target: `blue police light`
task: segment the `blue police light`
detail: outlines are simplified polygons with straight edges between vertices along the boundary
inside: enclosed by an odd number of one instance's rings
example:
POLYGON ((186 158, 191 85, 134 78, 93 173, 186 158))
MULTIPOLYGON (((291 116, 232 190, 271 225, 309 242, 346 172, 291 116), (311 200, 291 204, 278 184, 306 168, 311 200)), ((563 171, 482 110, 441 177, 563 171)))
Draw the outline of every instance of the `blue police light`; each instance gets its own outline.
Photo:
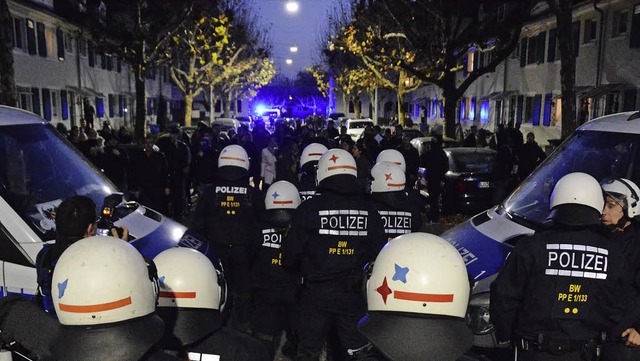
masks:
POLYGON ((267 110, 266 106, 260 104, 256 106, 255 110, 256 114, 261 115, 267 110))

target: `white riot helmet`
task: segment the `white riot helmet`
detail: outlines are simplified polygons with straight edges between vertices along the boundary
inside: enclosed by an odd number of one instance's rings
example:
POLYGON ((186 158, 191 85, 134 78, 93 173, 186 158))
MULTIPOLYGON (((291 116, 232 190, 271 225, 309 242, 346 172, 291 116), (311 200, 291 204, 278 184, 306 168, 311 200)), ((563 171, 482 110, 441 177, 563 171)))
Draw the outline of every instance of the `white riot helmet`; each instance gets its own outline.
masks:
POLYGON ((120 360, 138 360, 162 337, 164 328, 162 320, 154 313, 157 299, 157 286, 154 267, 149 267, 140 253, 131 245, 123 240, 107 236, 93 236, 78 241, 67 248, 57 262, 52 279, 52 296, 58 319, 63 326, 52 344, 51 349, 54 359, 59 360, 97 361, 120 360))
POLYGON ((635 183, 628 179, 622 178, 610 178, 601 182, 601 187, 605 194, 623 202, 621 205, 627 216, 630 218, 640 215, 640 206, 638 203, 640 200, 640 188, 635 183))
POLYGON ((393 238, 379 253, 372 267, 366 290, 368 309, 368 315, 359 322, 358 329, 383 353, 391 360, 455 360, 471 347, 473 339, 472 333, 465 323, 465 317, 470 295, 470 284, 465 263, 457 250, 449 242, 435 235, 424 233, 411 233, 393 238), (430 335, 431 340, 425 340, 423 335, 430 335), (402 345, 417 345, 409 348, 402 345))
POLYGON ((405 174, 399 166, 391 162, 384 161, 374 165, 374 166, 371 170, 371 175, 373 179, 371 183, 371 192, 374 193, 388 192, 403 191, 405 188, 406 178, 405 174))
POLYGON ((300 205, 301 201, 300 195, 296 187, 288 181, 277 181, 268 188, 265 199, 265 210, 280 209, 295 209, 300 205))
POLYGON ((239 145, 233 144, 225 147, 221 152, 218 159, 218 167, 229 166, 239 167, 248 170, 250 165, 249 162, 249 158, 247 152, 239 145))
POLYGON ((153 259, 158 271, 160 290, 157 313, 163 320, 165 324, 165 336, 162 342, 163 346, 173 349, 192 343, 214 332, 221 327, 223 323, 221 313, 226 297, 226 283, 222 275, 205 255, 194 249, 179 247, 164 250, 153 259))
POLYGON ((333 148, 324 153, 320 159, 318 164, 317 177, 317 182, 319 183, 323 180, 332 176, 344 174, 357 177, 357 168, 355 160, 351 154, 343 149, 333 148))
POLYGON ((550 208, 551 212, 549 217, 561 223, 571 225, 586 225, 599 223, 604 205, 604 199, 602 190, 599 183, 595 178, 588 174, 580 172, 574 172, 563 176, 556 184, 550 198, 550 208))
POLYGON ((87 325, 98 325, 123 321, 151 314, 155 311, 157 292, 157 284, 150 277, 146 263, 141 254, 127 242, 113 237, 93 236, 78 241, 70 246, 64 251, 56 265, 52 279, 52 296, 56 313, 61 324, 74 326, 87 325))
POLYGON ((304 148, 300 158, 300 167, 304 166, 306 163, 314 161, 318 162, 321 157, 328 149, 327 147, 319 143, 311 143, 304 148))
POLYGON ((198 308, 219 310, 222 298, 222 288, 219 284, 218 272, 211 261, 203 254, 195 249, 176 247, 163 251, 154 258, 154 262, 158 271, 159 294, 158 307, 198 308))
POLYGON ((406 162, 403 155, 398 150, 392 149, 386 149, 379 153, 378 157, 376 159, 376 164, 384 161, 388 161, 396 164, 401 167, 402 171, 406 173, 406 162))

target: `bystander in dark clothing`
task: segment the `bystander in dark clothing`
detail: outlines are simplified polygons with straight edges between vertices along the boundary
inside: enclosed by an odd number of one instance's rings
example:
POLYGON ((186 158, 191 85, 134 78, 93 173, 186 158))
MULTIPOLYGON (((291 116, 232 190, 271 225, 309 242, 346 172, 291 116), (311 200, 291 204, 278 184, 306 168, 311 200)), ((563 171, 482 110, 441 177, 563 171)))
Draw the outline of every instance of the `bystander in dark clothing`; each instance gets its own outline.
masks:
POLYGON ((512 187, 512 174, 514 166, 514 158, 510 149, 506 144, 498 145, 496 157, 493 167, 492 176, 493 189, 492 202, 494 204, 498 204, 507 196, 512 187))
POLYGON ((478 145, 477 138, 477 126, 473 125, 471 125, 471 126, 468 133, 463 140, 462 145, 464 147, 477 147, 478 145))
POLYGON ((334 139, 339 136, 339 134, 338 129, 335 128, 335 124, 333 120, 329 120, 327 124, 327 128, 326 128, 328 135, 329 138, 334 139))
POLYGON ((298 163, 297 154, 297 144, 288 136, 280 145, 276 153, 276 181, 284 180, 293 184, 297 184, 297 167, 298 163))
POLYGON ((449 163, 448 158, 442 147, 442 139, 439 135, 433 137, 431 141, 431 147, 424 155, 422 161, 426 171, 426 177, 429 196, 429 213, 428 217, 431 222, 438 222, 440 215, 440 208, 439 203, 445 176, 449 169, 449 163))
POLYGON ((519 149, 524 143, 524 138, 522 133, 520 130, 520 123, 516 123, 515 125, 510 121, 507 126, 506 133, 507 133, 508 145, 516 155, 518 153, 519 149))
POLYGON ((164 154, 154 149, 153 138, 147 137, 144 141, 144 152, 134 159, 132 159, 133 164, 132 169, 133 173, 131 178, 132 183, 130 188, 140 203, 166 215, 167 209, 166 197, 170 195, 170 186, 168 165, 164 154))
POLYGON ((373 164, 368 151, 364 146, 364 142, 361 140, 355 143, 351 149, 351 153, 354 158, 356 162, 357 170, 357 178, 361 185, 361 189, 365 191, 368 186, 368 184, 371 177, 371 168, 373 164))
POLYGON ((161 152, 163 152, 167 160, 170 178, 170 199, 173 206, 169 213, 169 216, 180 220, 186 210, 187 199, 186 188, 185 187, 191 161, 191 156, 189 148, 180 138, 181 131, 177 128, 173 128, 170 133, 169 137, 158 141, 157 144, 161 152))
POLYGON ((535 135, 530 131, 527 135, 527 142, 521 146, 518 152, 518 176, 521 182, 547 157, 545 153, 539 145, 535 141, 535 135))
POLYGON ((119 148, 119 138, 115 135, 112 134, 107 136, 106 140, 106 145, 104 149, 104 153, 101 160, 101 166, 105 175, 116 185, 118 189, 128 196, 129 187, 128 186, 128 176, 127 171, 129 168, 129 158, 127 152, 124 150, 119 148))
POLYGON ((416 148, 411 145, 411 137, 407 134, 402 136, 402 144, 396 148, 403 156, 405 160, 406 164, 406 189, 413 189, 416 182, 418 170, 420 161, 420 157, 418 152, 416 148))
POLYGON ((397 149, 402 143, 403 128, 402 125, 397 125, 394 127, 394 131, 390 138, 385 143, 385 149, 397 149))

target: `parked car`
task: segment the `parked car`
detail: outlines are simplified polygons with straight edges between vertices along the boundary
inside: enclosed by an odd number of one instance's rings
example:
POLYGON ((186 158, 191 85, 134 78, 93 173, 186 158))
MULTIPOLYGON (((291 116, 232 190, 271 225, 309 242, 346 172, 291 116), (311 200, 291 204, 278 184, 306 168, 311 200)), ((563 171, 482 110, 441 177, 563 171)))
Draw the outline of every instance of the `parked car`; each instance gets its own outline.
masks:
POLYGON ((226 131, 233 129, 237 131, 241 124, 237 119, 231 118, 216 118, 212 124, 216 124, 221 126, 221 130, 226 131))
POLYGON ((254 123, 251 117, 241 116, 242 117, 238 117, 234 118, 241 124, 239 125, 244 125, 248 127, 249 131, 253 129, 253 123, 254 123))
POLYGON ((346 119, 345 125, 347 128, 347 133, 355 143, 364 131, 367 126, 373 126, 374 124, 373 120, 369 119, 346 119))
POLYGON ((416 138, 424 137, 424 133, 418 129, 412 128, 404 128, 403 131, 403 136, 406 135, 408 135, 412 140, 416 138))
MULTIPOLYGON (((427 151, 431 149, 431 142, 434 137, 430 136, 420 136, 412 139, 411 141, 411 145, 418 150, 420 158, 422 158, 427 151)), ((447 148, 456 147, 458 144, 455 139, 447 137, 443 137, 442 147, 447 148)))
POLYGON ((467 321, 475 336, 474 345, 485 347, 498 347, 489 313, 490 285, 497 275, 513 246, 524 237, 549 227, 550 195, 557 181, 565 175, 572 172, 586 172, 600 181, 610 177, 624 177, 640 184, 639 150, 640 146, 640 112, 626 112, 609 115, 592 120, 579 127, 574 134, 557 147, 518 187, 505 201, 477 215, 441 235, 456 247, 464 259, 470 276, 476 281, 467 312, 467 321))
POLYGON ((182 246, 197 249, 208 256, 215 264, 220 265, 207 241, 184 226, 141 204, 124 200, 117 188, 76 149, 44 119, 21 109, 0 106, 0 229, 0 299, 12 293, 34 298, 37 287, 35 265, 36 256, 45 243, 55 242, 56 234, 54 216, 57 207, 63 200, 75 195, 83 195, 91 198, 100 209, 107 198, 118 200, 111 219, 116 226, 126 226, 129 230, 130 243, 150 260, 163 250, 173 247, 182 246))
POLYGON ((449 170, 445 175, 445 179, 441 202, 443 211, 446 212, 456 212, 469 213, 488 208, 492 205, 492 194, 494 187, 492 181, 492 173, 496 155, 494 150, 482 148, 473 148, 462 147, 458 148, 445 148, 444 150, 449 162, 449 170))

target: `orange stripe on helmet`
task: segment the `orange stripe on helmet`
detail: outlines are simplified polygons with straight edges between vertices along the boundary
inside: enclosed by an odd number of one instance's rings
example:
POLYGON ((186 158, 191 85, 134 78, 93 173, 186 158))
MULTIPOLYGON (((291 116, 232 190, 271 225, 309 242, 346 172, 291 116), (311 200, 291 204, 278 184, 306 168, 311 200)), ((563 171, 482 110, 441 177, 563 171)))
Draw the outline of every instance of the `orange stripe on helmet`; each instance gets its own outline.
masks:
POLYGON ((189 298, 191 299, 196 298, 196 292, 176 292, 166 291, 162 291, 159 293, 159 297, 164 298, 189 298))
POLYGON ((222 160, 234 160, 238 161, 245 162, 245 160, 241 158, 236 157, 222 156, 219 158, 222 160))
POLYGON ((285 201, 273 201, 274 204, 292 204, 293 202, 292 200, 289 200, 285 201))
POLYGON ((322 153, 309 153, 308 156, 321 156, 324 154, 322 153))
POLYGON ((429 302, 433 302, 448 303, 453 302, 454 298, 454 294, 430 294, 418 293, 399 291, 394 291, 394 298, 397 299, 412 301, 429 302))
POLYGON ((399 184, 400 183, 395 184, 397 183, 388 183, 387 185, 391 187, 404 187, 405 185, 405 183, 399 184))
POLYGON ((328 171, 336 170, 339 169, 348 169, 357 171, 357 168, 353 166, 346 165, 342 165, 340 166, 334 166, 328 167, 328 171))
POLYGON ((132 302, 131 297, 127 297, 116 301, 106 303, 91 305, 71 305, 59 303, 59 310, 72 313, 88 313, 97 312, 108 311, 124 307, 130 305, 132 302))

